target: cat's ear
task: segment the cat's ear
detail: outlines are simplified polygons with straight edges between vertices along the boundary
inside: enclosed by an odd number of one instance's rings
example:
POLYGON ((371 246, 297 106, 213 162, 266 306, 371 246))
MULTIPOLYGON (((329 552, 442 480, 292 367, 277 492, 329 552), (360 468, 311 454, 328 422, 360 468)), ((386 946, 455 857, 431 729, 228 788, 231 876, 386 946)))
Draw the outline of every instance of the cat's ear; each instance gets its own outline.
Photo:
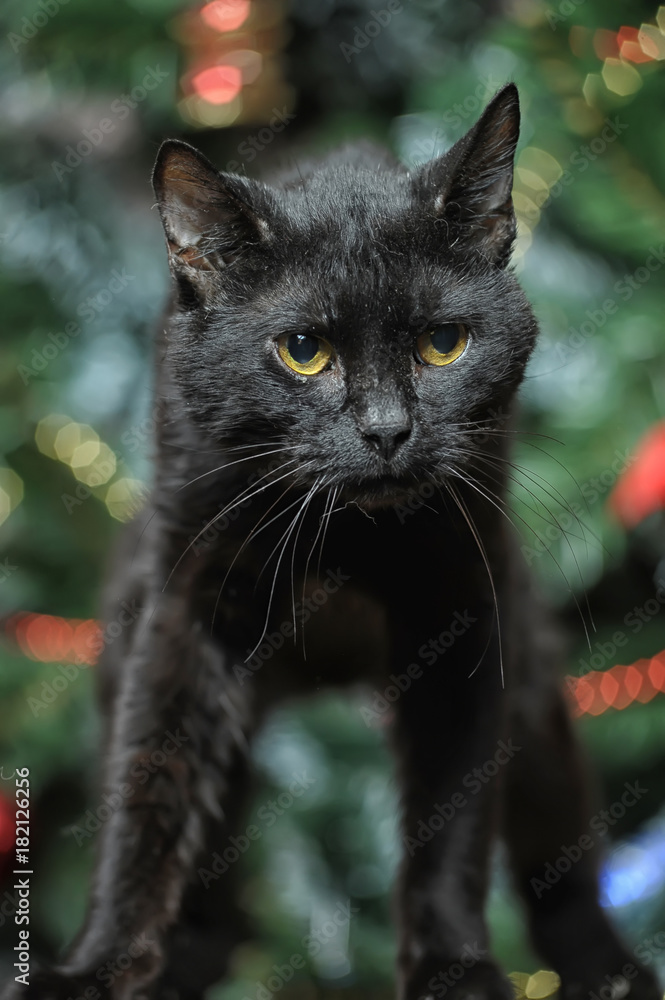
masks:
POLYGON ((503 267, 508 263, 516 232, 516 223, 512 199, 514 156, 519 135, 520 113, 517 87, 511 83, 500 90, 488 105, 476 125, 443 156, 425 165, 418 179, 421 197, 425 196, 437 218, 446 220, 450 241, 464 247, 475 247, 496 265, 503 267))
POLYGON ((221 173, 214 168, 203 154, 188 144, 177 140, 167 140, 161 145, 154 168, 152 181, 166 238, 170 266, 178 276, 184 275, 199 286, 206 283, 206 272, 217 271, 230 263, 249 246, 263 242, 269 234, 268 226, 252 203, 255 195, 252 182, 240 177, 221 173))

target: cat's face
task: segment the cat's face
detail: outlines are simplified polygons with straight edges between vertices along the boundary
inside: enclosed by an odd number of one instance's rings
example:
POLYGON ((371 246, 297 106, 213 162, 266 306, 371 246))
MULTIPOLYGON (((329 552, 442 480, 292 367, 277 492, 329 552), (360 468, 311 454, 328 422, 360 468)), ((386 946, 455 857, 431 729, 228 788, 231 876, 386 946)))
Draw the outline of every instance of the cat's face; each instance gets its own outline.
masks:
POLYGON ((412 174, 370 152, 349 162, 332 158, 275 187, 218 175, 200 155, 183 144, 168 143, 156 166, 155 184, 167 236, 171 265, 179 285, 179 306, 168 360, 194 419, 218 440, 231 445, 278 441, 303 482, 338 486, 362 501, 388 502, 430 480, 441 481, 449 469, 465 467, 482 431, 503 422, 536 338, 535 320, 520 288, 505 267, 515 233, 510 190, 518 123, 517 92, 509 86, 496 97, 477 126, 445 156, 412 174))

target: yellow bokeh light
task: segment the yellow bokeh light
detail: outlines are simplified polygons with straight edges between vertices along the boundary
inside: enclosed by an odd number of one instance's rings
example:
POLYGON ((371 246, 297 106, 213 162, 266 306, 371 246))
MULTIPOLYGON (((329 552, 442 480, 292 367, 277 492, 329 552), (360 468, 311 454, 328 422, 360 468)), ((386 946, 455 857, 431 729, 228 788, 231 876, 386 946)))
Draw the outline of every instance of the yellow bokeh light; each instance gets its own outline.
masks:
POLYGON ((533 199, 520 190, 513 192, 513 202, 518 220, 524 220, 532 229, 537 224, 540 218, 540 209, 533 199))
POLYGON ((604 63, 601 74, 607 89, 623 97, 633 94, 642 86, 642 80, 638 71, 631 65, 619 59, 607 58, 604 63))
POLYGON ((665 36, 659 28, 655 26, 647 24, 642 24, 638 34, 638 40, 643 52, 653 59, 660 60, 665 59, 665 36))
POLYGON ((550 187, 559 180, 562 174, 562 168, 558 161, 549 152, 534 146, 527 146, 520 154, 518 160, 518 167, 538 175, 550 187))
POLYGON ((523 259, 532 242, 532 231, 529 225, 523 219, 517 216, 517 234, 513 250, 512 261, 513 266, 519 271, 523 263, 523 259))
POLYGON ((522 167, 517 167, 516 172, 516 178, 520 186, 528 188, 538 196, 545 196, 540 198, 540 205, 545 200, 549 192, 549 186, 541 176, 533 171, 522 167))
POLYGON ((7 468, 0 468, 0 523, 3 523, 14 509, 19 505, 23 498, 24 492, 23 481, 14 470, 7 468))
POLYGON ((242 102, 239 96, 226 103, 222 104, 213 104, 205 100, 196 93, 178 102, 178 111, 185 120, 199 127, 223 127, 232 125, 239 116, 242 109, 242 102))
POLYGON ((116 472, 117 463, 115 454, 108 445, 102 442, 88 442, 78 447, 75 453, 77 457, 80 452, 82 458, 89 457, 89 461, 85 462, 81 461, 76 467, 72 459, 72 470, 77 479, 91 487, 103 485, 109 481, 116 472))
POLYGON ((76 449, 81 443, 80 425, 72 421, 59 430, 55 438, 54 445, 54 449, 56 456, 59 460, 67 463, 76 449))
POLYGON ((105 502, 110 514, 119 521, 128 521, 141 509, 145 490, 145 485, 142 481, 123 477, 110 485, 106 493, 105 502))
POLYGON ((40 452, 48 457, 55 459, 58 458, 55 448, 55 442, 58 432, 65 426, 73 422, 70 417, 62 414, 50 414, 38 422, 35 432, 35 441, 40 452))
POLYGON ((604 123, 604 117, 597 108, 591 107, 583 97, 575 97, 566 101, 564 107, 564 115, 566 123, 575 133, 586 136, 594 135, 601 130, 604 123))
POLYGON ((659 29, 663 32, 665 32, 665 6, 660 6, 656 15, 656 18, 659 29))
POLYGON ((559 977, 556 973, 548 971, 538 971, 529 977, 525 990, 526 997, 530 1000, 543 1000, 558 991, 560 985, 560 981, 559 977))
POLYGON ((509 974, 508 978, 513 984, 516 1000, 524 1000, 526 993, 526 988, 530 978, 529 974, 523 973, 516 972, 509 974))
POLYGON ((57 458, 66 464, 71 465, 73 457, 81 446, 91 443, 99 443, 99 437, 89 425, 77 423, 72 421, 59 430, 55 438, 54 447, 57 458))
POLYGON ((603 81, 599 73, 588 73, 582 88, 582 93, 585 100, 590 107, 597 107, 599 103, 599 99, 602 91, 604 90, 603 85, 603 81))
POLYGON ((99 454, 100 448, 100 441, 88 440, 78 445, 72 453, 69 462, 70 466, 74 469, 88 466, 96 459, 99 454))

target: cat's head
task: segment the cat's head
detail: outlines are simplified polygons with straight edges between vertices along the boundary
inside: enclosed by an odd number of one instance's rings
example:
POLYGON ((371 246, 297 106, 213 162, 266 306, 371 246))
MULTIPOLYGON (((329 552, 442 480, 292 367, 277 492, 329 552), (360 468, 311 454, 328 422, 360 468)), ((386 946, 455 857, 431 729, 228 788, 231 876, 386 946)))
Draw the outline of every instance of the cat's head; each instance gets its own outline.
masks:
POLYGON ((479 434, 505 418, 533 346, 537 326, 523 292, 507 267, 516 230, 511 194, 514 156, 519 130, 519 102, 514 84, 497 93, 475 126, 443 156, 411 172, 375 152, 335 155, 315 164, 300 164, 291 177, 271 185, 216 171, 198 151, 179 141, 163 144, 155 167, 154 186, 167 239, 169 263, 177 286, 173 320, 168 335, 166 362, 194 422, 217 441, 231 445, 280 442, 304 483, 319 478, 365 500, 387 501, 431 479, 445 479, 450 469, 467 466, 476 426, 479 434))

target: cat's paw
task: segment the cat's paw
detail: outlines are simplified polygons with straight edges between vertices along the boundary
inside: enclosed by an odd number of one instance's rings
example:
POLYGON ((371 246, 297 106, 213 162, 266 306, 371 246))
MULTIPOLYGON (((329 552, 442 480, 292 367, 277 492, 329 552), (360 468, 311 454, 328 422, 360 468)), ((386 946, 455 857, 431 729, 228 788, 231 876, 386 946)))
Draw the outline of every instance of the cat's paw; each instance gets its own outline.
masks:
MULTIPOLYGON (((0 989, 0 1000, 112 1000, 121 994, 105 988, 105 984, 94 974, 76 975, 66 975, 54 969, 31 970, 27 984, 11 980, 0 989)), ((125 992, 123 996, 137 1000, 148 1000, 145 991, 125 992)))
POLYGON ((96 984, 97 993, 90 993, 91 983, 64 976, 52 970, 31 971, 27 983, 19 982, 12 980, 5 984, 0 992, 0 1000, 96 1000, 99 996, 99 983, 96 984))
POLYGON ((405 991, 406 1000, 455 1000, 514 1000, 514 991, 512 985, 496 964, 488 959, 472 960, 471 954, 464 954, 457 960, 448 958, 437 961, 431 959, 414 973, 405 991))

